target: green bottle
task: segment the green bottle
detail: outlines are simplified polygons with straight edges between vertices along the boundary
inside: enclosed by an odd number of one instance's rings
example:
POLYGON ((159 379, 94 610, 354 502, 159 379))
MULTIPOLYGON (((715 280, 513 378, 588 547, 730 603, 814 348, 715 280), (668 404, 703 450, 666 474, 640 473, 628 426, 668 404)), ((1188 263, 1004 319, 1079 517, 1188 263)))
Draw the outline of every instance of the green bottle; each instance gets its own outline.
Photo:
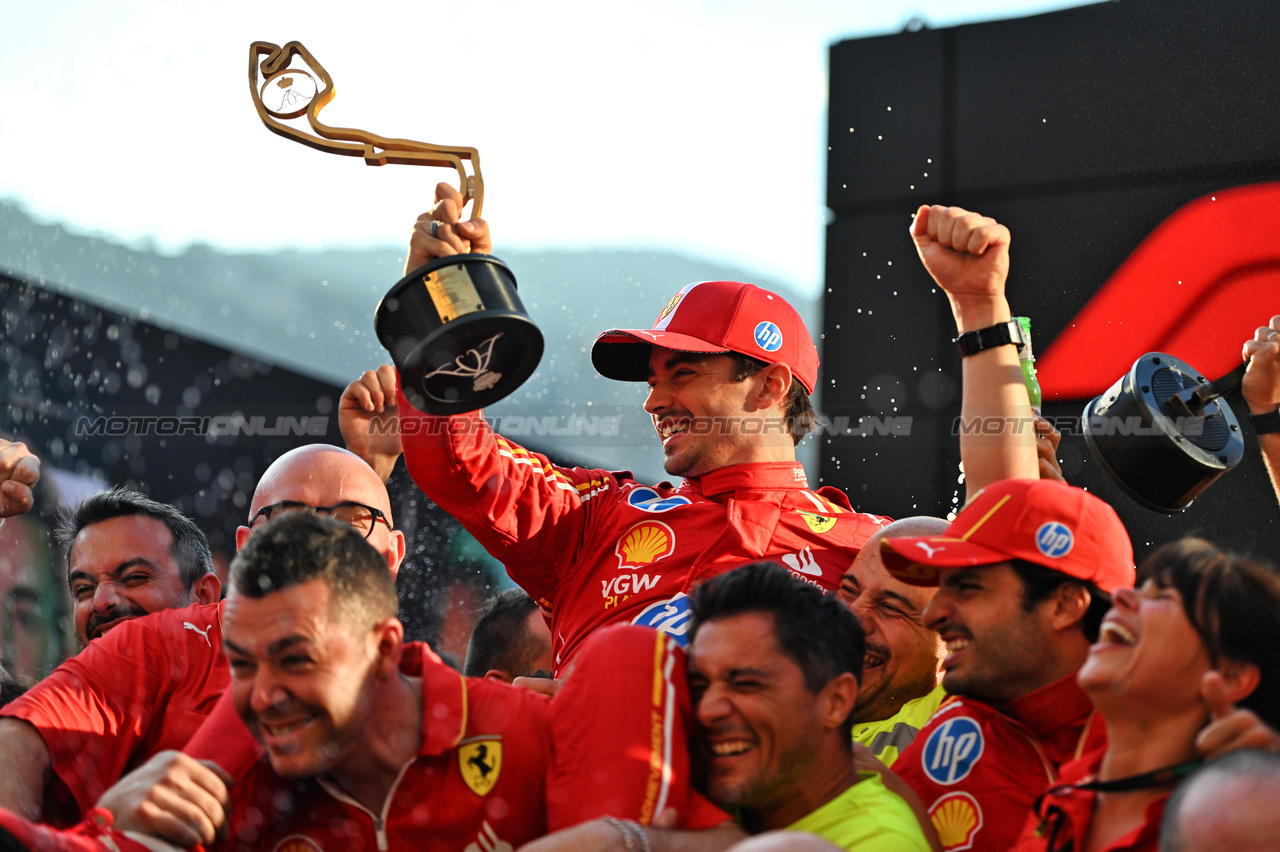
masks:
POLYGON ((1032 410, 1038 415, 1042 415, 1042 395, 1034 364, 1035 359, 1032 350, 1030 320, 1026 317, 1013 317, 1021 329, 1025 344, 1019 352, 1019 356, 1024 382, 1027 389, 1032 410))

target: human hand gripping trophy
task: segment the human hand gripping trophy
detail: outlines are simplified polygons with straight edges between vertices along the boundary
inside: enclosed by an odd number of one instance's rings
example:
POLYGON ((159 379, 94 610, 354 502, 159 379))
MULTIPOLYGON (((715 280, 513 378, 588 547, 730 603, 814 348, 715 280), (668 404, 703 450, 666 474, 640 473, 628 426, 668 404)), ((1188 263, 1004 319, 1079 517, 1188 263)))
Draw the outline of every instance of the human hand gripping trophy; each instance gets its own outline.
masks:
MULTIPOLYGON (((464 254, 435 259, 411 271, 387 292, 375 311, 376 333, 400 371, 403 391, 412 406, 432 414, 453 414, 478 409, 504 398, 521 385, 535 370, 544 347, 543 335, 529 317, 517 295, 514 275, 497 257, 481 254, 464 254)), ((249 81, 258 116, 272 132, 324 152, 362 157, 367 165, 401 164, 453 168, 459 176, 462 199, 472 203, 472 217, 480 217, 484 187, 476 148, 440 146, 406 139, 384 137, 358 129, 332 127, 319 121, 319 112, 336 96, 332 77, 304 46, 295 41, 282 46, 256 41, 250 47, 249 81), (472 174, 468 174, 463 161, 471 164, 472 174)))

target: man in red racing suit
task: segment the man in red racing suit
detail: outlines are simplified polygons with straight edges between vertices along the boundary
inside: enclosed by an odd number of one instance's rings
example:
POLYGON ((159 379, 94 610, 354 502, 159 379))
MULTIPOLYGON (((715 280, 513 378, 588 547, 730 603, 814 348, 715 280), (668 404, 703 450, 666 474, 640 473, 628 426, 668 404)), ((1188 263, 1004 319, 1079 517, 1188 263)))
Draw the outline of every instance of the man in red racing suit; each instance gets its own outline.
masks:
MULTIPOLYGON (((794 447, 815 422, 809 397, 818 380, 818 351, 797 312, 776 294, 737 281, 690 283, 672 298, 650 329, 612 329, 600 335, 592 350, 593 366, 608 378, 649 383, 645 407, 661 440, 666 473, 684 478, 681 487, 639 485, 626 472, 561 468, 494 433, 478 412, 442 417, 412 409, 391 366, 367 372, 345 390, 338 410, 346 444, 386 478, 402 448, 413 479, 431 499, 459 520, 538 602, 551 625, 558 674, 592 630, 611 622, 626 621, 658 628, 682 640, 689 617, 686 591, 702 579, 759 559, 775 559, 797 576, 832 591, 866 539, 890 519, 853 512, 845 495, 833 488, 810 491, 794 447), (370 428, 376 420, 383 426, 394 401, 400 429, 370 428)), ((960 208, 920 208, 911 233, 926 267, 951 299, 958 330, 968 334, 1008 324, 1010 312, 1003 293, 1008 261, 1009 231, 993 221, 960 208)), ((964 411, 985 416, 1023 414, 1029 407, 1011 346, 983 345, 964 360, 964 411)), ((482 220, 458 221, 463 199, 447 184, 438 186, 436 209, 418 219, 405 265, 411 270, 433 258, 492 249, 487 226, 482 220)), ((1038 474, 1032 434, 1024 429, 1001 435, 961 436, 969 492, 995 479, 1038 474)))
POLYGON ((557 677, 585 638, 604 624, 625 620, 663 630, 684 645, 689 616, 686 593, 698 581, 760 558, 774 558, 799 577, 830 592, 863 543, 889 519, 853 512, 845 495, 834 487, 809 491, 803 467, 794 461, 731 465, 688 479, 679 487, 641 485, 624 472, 555 467, 545 458, 494 434, 479 413, 437 419, 417 411, 401 396, 399 406, 407 466, 416 483, 439 505, 460 521, 507 569, 512 578, 537 600, 551 620, 557 677))

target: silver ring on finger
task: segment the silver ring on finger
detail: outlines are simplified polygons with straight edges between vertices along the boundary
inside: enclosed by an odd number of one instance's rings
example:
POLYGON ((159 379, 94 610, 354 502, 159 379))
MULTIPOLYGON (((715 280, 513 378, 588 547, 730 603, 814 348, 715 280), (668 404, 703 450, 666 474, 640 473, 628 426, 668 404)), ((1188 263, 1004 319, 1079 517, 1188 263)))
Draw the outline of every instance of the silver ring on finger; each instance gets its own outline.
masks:
POLYGON ((438 239, 438 235, 439 221, 435 220, 432 220, 429 226, 429 232, 430 236, 434 239, 438 239))

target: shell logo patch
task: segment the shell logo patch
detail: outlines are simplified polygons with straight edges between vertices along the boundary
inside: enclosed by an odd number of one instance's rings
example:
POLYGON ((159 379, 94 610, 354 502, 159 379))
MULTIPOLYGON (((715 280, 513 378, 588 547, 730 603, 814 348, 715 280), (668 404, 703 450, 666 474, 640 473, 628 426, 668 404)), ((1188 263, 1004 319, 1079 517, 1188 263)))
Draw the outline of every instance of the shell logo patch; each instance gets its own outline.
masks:
POLYGON ((972 847, 977 833, 983 825, 983 813, 977 801, 972 795, 962 792, 954 792, 946 795, 937 800, 929 810, 930 818, 938 834, 943 847, 949 852, 961 852, 972 847))
POLYGON ((1057 558, 1064 556, 1070 552, 1074 543, 1074 539, 1071 529, 1059 522, 1048 522, 1038 527, 1036 535, 1036 546, 1046 557, 1057 558))
POLYGON ((938 726, 929 736, 921 753, 922 768, 934 782, 944 785, 955 784, 967 777, 983 753, 984 741, 979 724, 973 718, 961 716, 949 719, 938 726))
POLYGON ((615 554, 619 557, 619 569, 637 568, 653 563, 669 555, 674 551, 675 535, 672 529, 664 523, 656 521, 645 521, 635 525, 622 535, 615 546, 615 554))
POLYGON ((271 852, 323 852, 322 848, 312 839, 304 835, 295 834, 284 837, 277 843, 271 852))
POLYGON ((823 534, 830 530, 837 522, 838 518, 804 512, 800 512, 808 526, 812 531, 819 534, 823 534))
POLYGON ((459 768, 464 781, 471 790, 480 796, 485 796, 492 790, 500 774, 502 762, 502 741, 497 738, 477 738, 461 742, 457 750, 459 768))

